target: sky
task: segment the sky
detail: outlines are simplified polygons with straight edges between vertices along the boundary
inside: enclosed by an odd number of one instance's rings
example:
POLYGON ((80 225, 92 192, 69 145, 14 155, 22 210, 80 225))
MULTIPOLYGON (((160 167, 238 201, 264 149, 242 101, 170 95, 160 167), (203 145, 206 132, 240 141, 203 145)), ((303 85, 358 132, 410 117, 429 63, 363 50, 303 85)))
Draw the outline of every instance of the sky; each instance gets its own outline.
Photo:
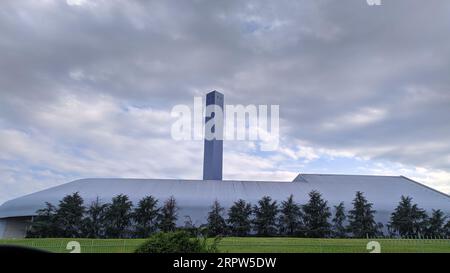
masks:
POLYGON ((229 141, 224 143, 224 179, 291 181, 300 173, 403 175, 450 194, 450 35, 450 2, 445 0, 383 0, 381 6, 368 6, 365 0, 229 1, 190 1, 44 0, 40 1, 3 0, 0 13, 0 202, 80 178, 108 177, 202 179, 203 141, 176 141, 171 138, 172 107, 179 104, 193 105, 193 97, 204 96, 208 91, 219 90, 224 94, 226 104, 280 105, 280 145, 276 151, 260 151, 253 141, 229 141))

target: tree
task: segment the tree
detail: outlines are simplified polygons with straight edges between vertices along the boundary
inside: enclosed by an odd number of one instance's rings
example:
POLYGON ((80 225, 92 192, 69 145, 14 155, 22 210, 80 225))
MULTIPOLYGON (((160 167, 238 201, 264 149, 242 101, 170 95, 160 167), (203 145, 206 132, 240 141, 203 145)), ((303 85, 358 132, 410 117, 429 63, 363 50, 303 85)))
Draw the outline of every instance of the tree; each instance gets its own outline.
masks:
POLYGON ((33 238, 41 238, 56 237, 58 233, 57 227, 55 222, 55 218, 56 208, 51 203, 47 202, 45 204, 45 208, 36 211, 37 215, 33 220, 29 230, 28 229, 26 237, 33 238))
POLYGON ((247 236, 251 229, 251 221, 250 217, 252 213, 252 208, 250 203, 246 203, 244 200, 240 199, 231 206, 228 213, 228 219, 227 221, 230 227, 231 232, 233 236, 247 236))
POLYGON ((346 236, 347 231, 345 226, 344 223, 346 220, 345 210, 344 203, 342 202, 338 204, 340 205, 334 206, 335 211, 335 215, 333 219, 332 220, 332 228, 334 236, 334 237, 341 238, 347 237, 346 236))
POLYGON ((227 232, 227 227, 225 219, 223 217, 224 208, 220 206, 220 203, 216 200, 215 200, 208 215, 207 230, 209 236, 225 235, 227 232))
POLYGON ((83 237, 94 238, 103 238, 105 235, 105 223, 106 211, 109 205, 105 204, 101 204, 98 196, 95 201, 93 201, 87 210, 86 216, 83 221, 83 237))
POLYGON ((207 235, 207 229, 204 224, 198 227, 194 224, 191 217, 187 215, 185 215, 184 218, 185 218, 184 225, 181 229, 181 230, 186 232, 191 235, 189 236, 196 237, 204 235, 207 235))
POLYGON ((277 202, 272 200, 269 196, 265 196, 260 200, 258 201, 258 205, 255 205, 253 210, 255 215, 254 223, 254 227, 258 235, 266 236, 275 235, 277 231, 276 222, 276 218, 278 211, 277 202))
POLYGON ((349 211, 349 216, 348 214, 349 222, 349 229, 353 236, 361 238, 368 236, 374 236, 378 234, 378 228, 377 224, 374 219, 374 215, 376 211, 372 209, 373 204, 368 202, 361 191, 357 191, 355 198, 352 203, 353 205, 353 209, 349 211))
POLYGON ((309 194, 310 199, 309 199, 308 203, 303 206, 303 220, 305 227, 305 235, 308 237, 327 237, 330 233, 330 224, 327 219, 331 216, 330 210, 327 204, 327 201, 323 200, 321 194, 316 191, 311 191, 309 194))
POLYGON ((126 195, 120 194, 112 198, 112 203, 107 207, 105 215, 105 224, 106 237, 111 238, 126 238, 128 234, 128 229, 130 225, 131 221, 132 203, 126 195))
POLYGON ((159 209, 157 206, 158 201, 152 196, 148 196, 143 198, 139 201, 138 205, 133 214, 133 219, 136 225, 135 229, 135 233, 138 238, 144 238, 148 237, 157 230, 157 222, 159 213, 159 209))
POLYGON ((445 236, 447 236, 448 239, 450 236, 450 220, 448 220, 447 223, 444 228, 445 228, 446 233, 445 236))
POLYGON ((401 200, 395 210, 391 215, 391 218, 389 224, 389 229, 393 232, 397 233, 401 236, 419 236, 423 233, 426 222, 427 217, 426 213, 423 209, 419 208, 417 204, 412 204, 412 198, 410 197, 401 196, 401 200))
POLYGON ((60 202, 58 207, 56 211, 55 218, 56 224, 60 232, 59 236, 69 238, 75 238, 79 237, 82 233, 82 229, 83 217, 85 212, 85 208, 83 205, 83 200, 77 191, 75 194, 65 196, 60 202))
POLYGON ((161 211, 158 217, 159 223, 159 227, 161 231, 166 232, 175 231, 176 227, 177 215, 178 207, 177 209, 176 201, 172 195, 168 200, 165 201, 164 205, 161 209, 161 211))
POLYGON ((426 234, 424 235, 431 237, 444 237, 446 232, 444 228, 445 222, 447 217, 445 215, 440 209, 436 210, 433 209, 432 212, 431 216, 427 221, 426 234))
POLYGON ((279 230, 280 234, 284 234, 292 236, 297 234, 298 230, 301 226, 301 220, 302 214, 300 206, 293 201, 293 195, 290 195, 287 200, 282 202, 280 212, 281 214, 279 218, 279 230))

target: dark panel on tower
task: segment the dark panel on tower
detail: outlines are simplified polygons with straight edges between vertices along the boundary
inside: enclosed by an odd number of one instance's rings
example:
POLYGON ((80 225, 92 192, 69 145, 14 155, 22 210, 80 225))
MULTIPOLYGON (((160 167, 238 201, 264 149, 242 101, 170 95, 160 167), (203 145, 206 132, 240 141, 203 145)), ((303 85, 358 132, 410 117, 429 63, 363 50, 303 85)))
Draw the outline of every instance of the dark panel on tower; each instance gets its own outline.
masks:
MULTIPOLYGON (((209 140, 205 138, 204 145, 204 153, 203 176, 203 180, 222 180, 223 149, 223 119, 221 120, 216 120, 214 125, 213 130, 220 132, 220 139, 215 139, 209 140)), ((212 91, 206 95, 206 106, 213 105, 219 106, 222 110, 224 107, 224 95, 216 91, 212 91)), ((205 117, 205 124, 210 120, 214 118, 214 114, 210 117, 205 117)), ((205 127, 205 136, 207 128, 205 127)))

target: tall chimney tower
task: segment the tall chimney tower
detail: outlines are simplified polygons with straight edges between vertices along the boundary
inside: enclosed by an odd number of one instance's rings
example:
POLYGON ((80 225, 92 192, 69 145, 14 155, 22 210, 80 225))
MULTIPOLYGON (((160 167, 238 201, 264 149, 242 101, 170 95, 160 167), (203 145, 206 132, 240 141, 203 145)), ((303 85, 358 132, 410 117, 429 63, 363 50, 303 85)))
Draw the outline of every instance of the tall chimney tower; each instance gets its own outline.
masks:
MULTIPOLYGON (((215 113, 210 116, 211 117, 205 116, 205 125, 209 120, 214 119, 215 122, 214 125, 210 131, 214 132, 219 139, 214 138, 208 140, 206 137, 208 128, 205 126, 204 154, 203 175, 203 180, 222 180, 222 173, 223 151, 223 115, 221 119, 215 119, 215 113)), ((212 91, 206 95, 206 107, 212 105, 219 106, 223 114, 224 104, 224 95, 217 91, 212 91)))

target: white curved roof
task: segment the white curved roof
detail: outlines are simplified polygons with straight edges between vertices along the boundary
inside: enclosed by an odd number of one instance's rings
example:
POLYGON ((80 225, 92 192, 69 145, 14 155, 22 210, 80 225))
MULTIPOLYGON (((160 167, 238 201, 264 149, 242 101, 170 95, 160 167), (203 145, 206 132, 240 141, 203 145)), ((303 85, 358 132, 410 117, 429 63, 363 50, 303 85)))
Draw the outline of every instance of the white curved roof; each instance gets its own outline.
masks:
POLYGON ((179 206, 179 224, 184 223, 186 214, 190 216, 194 224, 204 223, 212 202, 216 199, 225 207, 229 207, 233 202, 241 198, 254 204, 262 197, 267 195, 280 202, 292 194, 297 202, 303 204, 307 202, 309 192, 313 190, 319 191, 331 206, 343 201, 347 209, 351 208, 351 203, 356 191, 362 191, 378 212, 377 217, 379 221, 386 222, 389 215, 397 205, 402 195, 413 197, 413 201, 426 210, 440 209, 450 214, 450 197, 442 193, 402 176, 331 175, 311 174, 301 174, 292 182, 246 181, 182 180, 152 179, 82 179, 31 194, 5 202, 0 208, 0 218, 36 215, 35 211, 43 207, 45 202, 49 202, 55 205, 66 195, 78 192, 84 199, 87 206, 99 196, 102 202, 110 202, 111 198, 119 194, 127 194, 135 205, 144 196, 151 195, 159 199, 160 204, 170 196, 174 196, 179 206))

